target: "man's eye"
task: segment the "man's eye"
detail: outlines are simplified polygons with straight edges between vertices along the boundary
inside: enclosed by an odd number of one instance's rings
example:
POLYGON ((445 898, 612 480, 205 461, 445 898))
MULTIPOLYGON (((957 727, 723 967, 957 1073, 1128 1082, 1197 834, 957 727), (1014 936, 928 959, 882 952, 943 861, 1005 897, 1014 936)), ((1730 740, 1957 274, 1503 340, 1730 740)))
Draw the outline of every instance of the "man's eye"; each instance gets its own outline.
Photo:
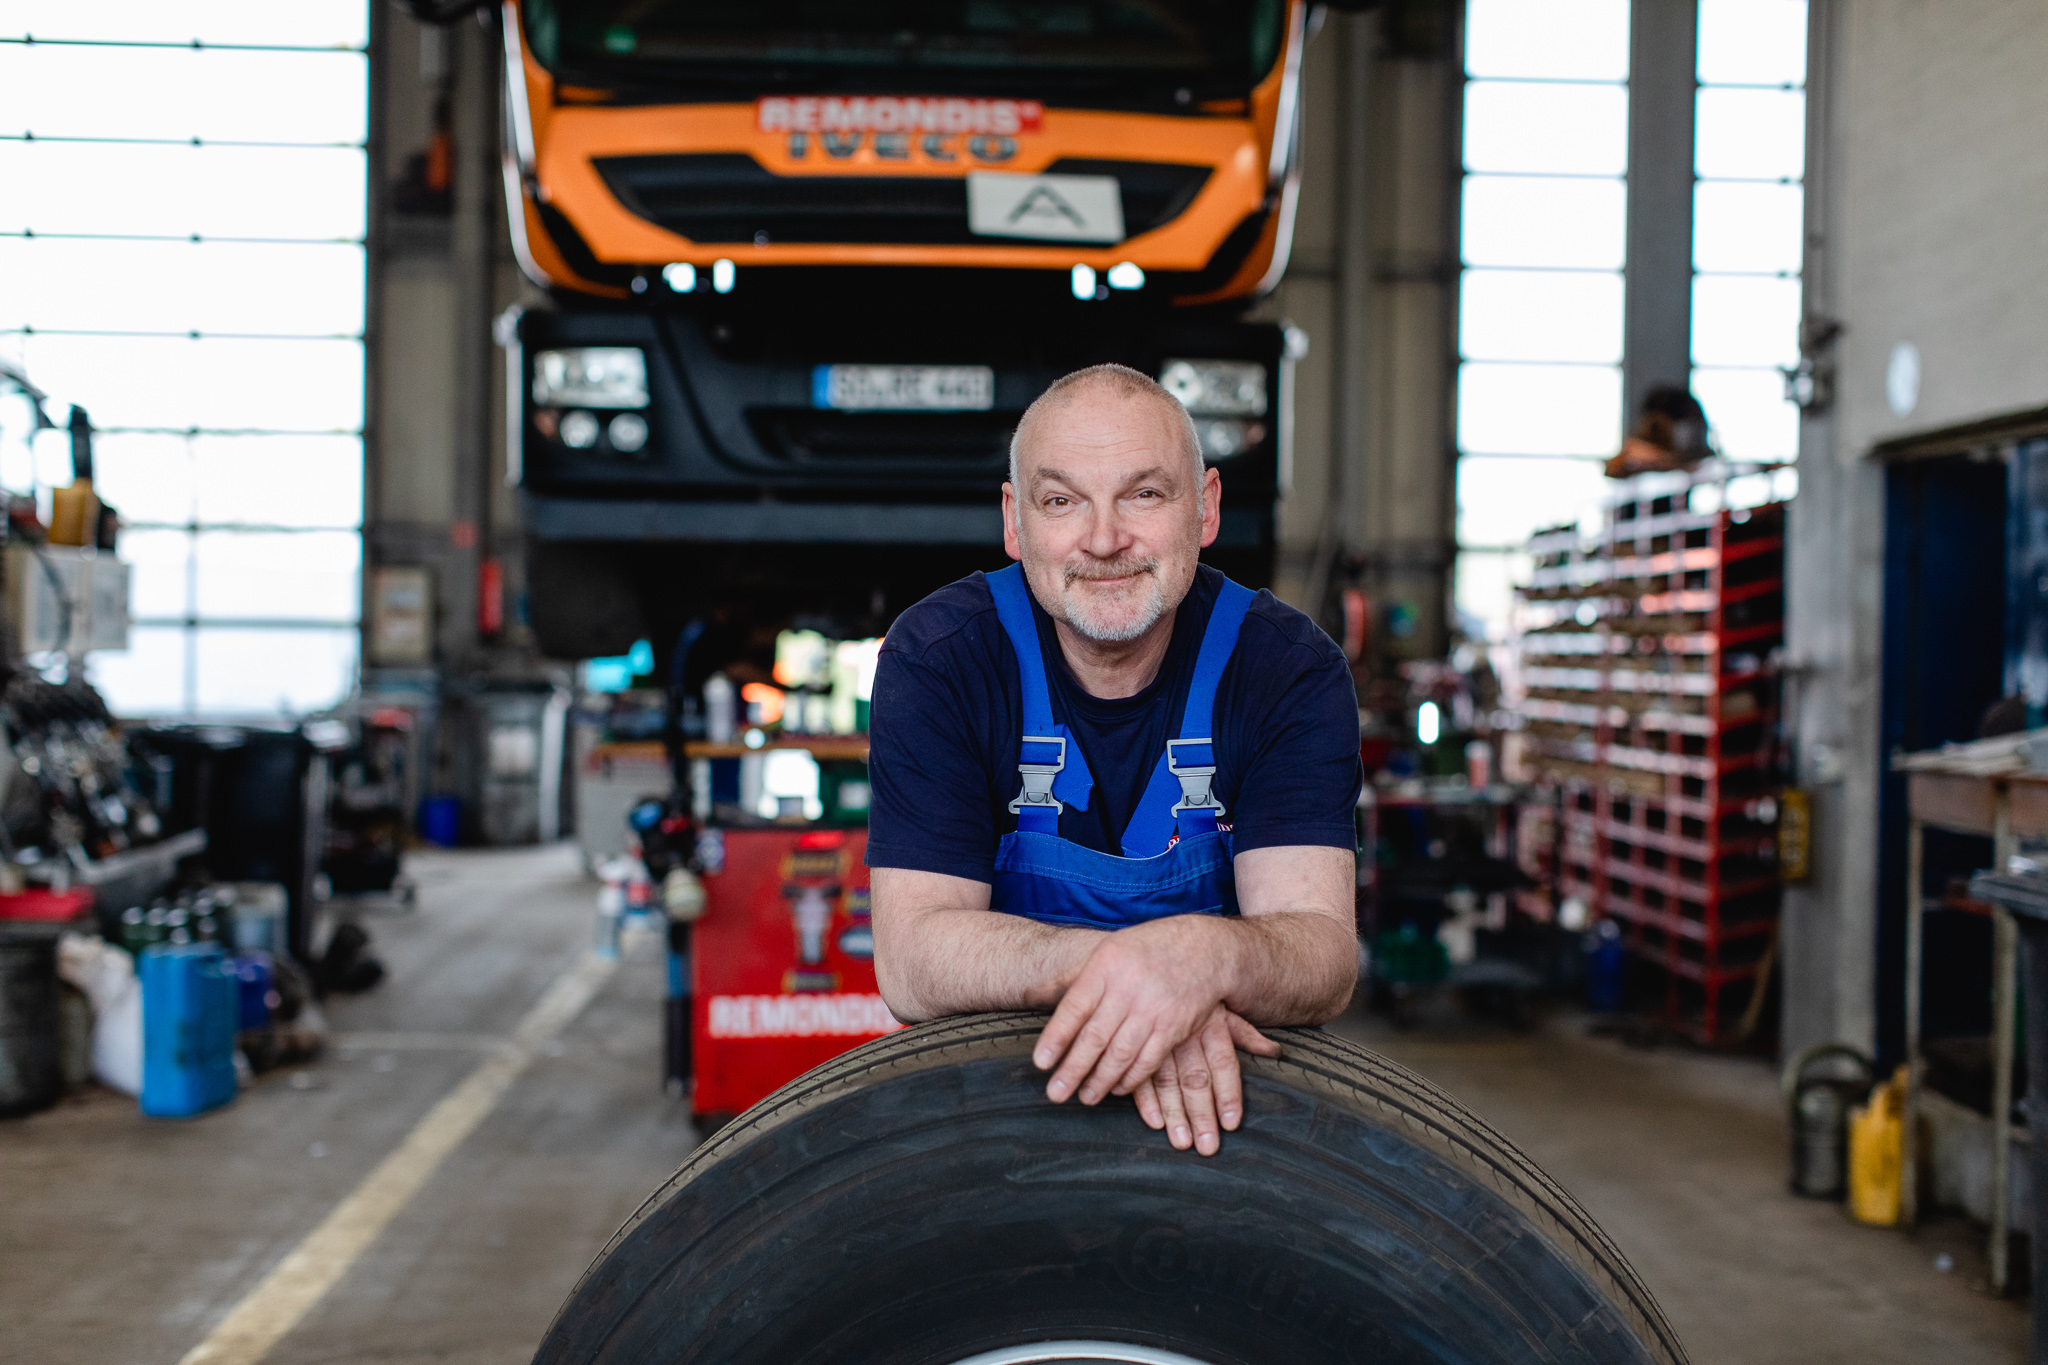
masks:
POLYGON ((1064 497, 1055 496, 1046 499, 1046 505, 1050 507, 1062 507, 1068 504, 1068 499, 1064 497))

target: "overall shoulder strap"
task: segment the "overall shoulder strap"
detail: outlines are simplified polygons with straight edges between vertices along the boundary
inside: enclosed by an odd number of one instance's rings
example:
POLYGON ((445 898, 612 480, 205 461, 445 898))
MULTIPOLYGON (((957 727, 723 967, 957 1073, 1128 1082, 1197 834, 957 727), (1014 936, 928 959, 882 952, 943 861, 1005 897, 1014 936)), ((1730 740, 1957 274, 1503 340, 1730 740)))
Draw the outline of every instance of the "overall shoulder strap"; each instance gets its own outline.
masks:
POLYGON ((1093 782, 1083 757, 1064 726, 1053 719, 1049 684, 1028 588, 1019 563, 999 571, 983 575, 996 605, 998 618, 1017 656, 1020 678, 1022 736, 1018 766, 1023 789, 1009 807, 1018 816, 1019 830, 1055 834, 1064 800, 1085 811, 1093 782))
POLYGON ((1169 740, 1120 842, 1126 857, 1151 857, 1164 850, 1176 829, 1183 837, 1215 830, 1223 809, 1211 790, 1216 769, 1213 740, 1215 696, 1223 673, 1234 650, 1244 619, 1256 594, 1226 578, 1214 605, 1195 661, 1178 738, 1169 740))

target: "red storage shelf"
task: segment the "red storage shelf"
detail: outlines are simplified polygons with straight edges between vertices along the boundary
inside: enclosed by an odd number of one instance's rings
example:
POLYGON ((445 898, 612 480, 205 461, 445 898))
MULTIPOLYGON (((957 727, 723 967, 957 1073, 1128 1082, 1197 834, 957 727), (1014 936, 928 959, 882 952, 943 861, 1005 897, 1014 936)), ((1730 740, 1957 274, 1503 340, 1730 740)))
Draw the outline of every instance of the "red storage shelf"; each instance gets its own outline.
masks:
POLYGON ((1778 894, 1772 802, 1777 790, 1778 684, 1771 652, 1782 640, 1784 503, 1741 510, 1692 511, 1667 475, 1623 484, 1597 541, 1588 545, 1567 531, 1540 534, 1529 547, 1538 562, 1524 600, 1558 607, 1560 620, 1519 639, 1522 737, 1520 778, 1551 786, 1558 802, 1555 856, 1527 859, 1524 870, 1550 888, 1529 900, 1576 895, 1621 928, 1626 949, 1664 974, 1664 1021, 1706 1042, 1725 1040, 1747 1006, 1776 926, 1778 894))

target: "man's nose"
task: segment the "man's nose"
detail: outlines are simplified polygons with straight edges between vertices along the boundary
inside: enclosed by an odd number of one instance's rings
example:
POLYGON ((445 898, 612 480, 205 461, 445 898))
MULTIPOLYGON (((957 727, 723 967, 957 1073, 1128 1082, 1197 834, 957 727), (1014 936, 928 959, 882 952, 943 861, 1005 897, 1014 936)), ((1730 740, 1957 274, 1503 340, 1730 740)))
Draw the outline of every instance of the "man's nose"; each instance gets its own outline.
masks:
POLYGON ((1103 559, 1114 558, 1130 545, 1129 534, 1116 501, 1097 503, 1091 509, 1088 531, 1083 547, 1092 556, 1103 559))

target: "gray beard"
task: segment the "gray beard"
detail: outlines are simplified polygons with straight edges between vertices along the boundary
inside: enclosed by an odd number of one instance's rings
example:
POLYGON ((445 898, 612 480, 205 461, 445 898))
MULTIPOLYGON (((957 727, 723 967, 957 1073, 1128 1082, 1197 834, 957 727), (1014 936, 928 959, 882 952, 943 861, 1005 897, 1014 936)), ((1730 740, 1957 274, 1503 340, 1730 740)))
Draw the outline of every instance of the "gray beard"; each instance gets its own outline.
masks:
POLYGON ((1115 602, 1098 602, 1087 599, 1073 590, 1076 580, 1072 575, 1067 578, 1060 605, 1065 622, 1085 638, 1098 643, 1122 643, 1139 638, 1154 627, 1169 609, 1155 563, 1149 567, 1149 586, 1138 588, 1139 600, 1135 605, 1129 596, 1115 602), (1125 615, 1135 606, 1135 614, 1125 615))

